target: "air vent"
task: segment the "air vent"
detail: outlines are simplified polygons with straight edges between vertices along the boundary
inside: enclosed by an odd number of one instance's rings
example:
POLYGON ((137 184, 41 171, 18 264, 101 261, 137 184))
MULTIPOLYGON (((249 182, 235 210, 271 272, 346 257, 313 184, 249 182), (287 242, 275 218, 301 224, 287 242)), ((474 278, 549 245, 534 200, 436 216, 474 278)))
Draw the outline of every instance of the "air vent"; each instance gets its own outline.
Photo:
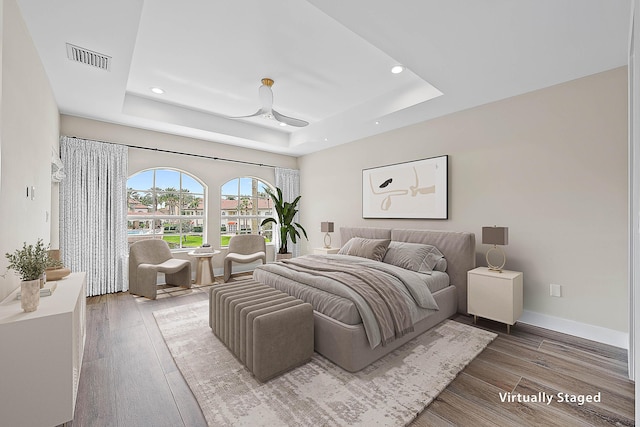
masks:
POLYGON ((70 60, 78 62, 98 68, 103 70, 110 71, 111 63, 111 57, 106 55, 83 48, 68 43, 66 44, 67 50, 67 55, 70 60))

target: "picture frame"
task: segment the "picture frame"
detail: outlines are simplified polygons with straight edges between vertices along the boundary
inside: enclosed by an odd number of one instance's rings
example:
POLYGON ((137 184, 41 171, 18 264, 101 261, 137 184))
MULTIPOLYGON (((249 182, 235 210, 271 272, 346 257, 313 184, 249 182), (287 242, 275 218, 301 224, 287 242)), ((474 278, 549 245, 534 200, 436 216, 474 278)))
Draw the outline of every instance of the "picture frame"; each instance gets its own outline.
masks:
POLYGON ((448 155, 435 157, 371 168, 362 170, 362 218, 403 219, 448 219, 448 155))

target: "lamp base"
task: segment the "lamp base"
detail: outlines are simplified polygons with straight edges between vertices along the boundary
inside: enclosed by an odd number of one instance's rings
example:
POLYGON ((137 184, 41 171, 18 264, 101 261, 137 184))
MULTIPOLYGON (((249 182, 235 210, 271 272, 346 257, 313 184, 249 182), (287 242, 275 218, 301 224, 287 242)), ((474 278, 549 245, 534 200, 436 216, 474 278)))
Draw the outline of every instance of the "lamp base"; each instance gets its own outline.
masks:
POLYGON ((331 248, 331 237, 329 233, 327 232, 324 237, 324 244, 325 244, 324 248, 328 249, 331 248))
POLYGON ((501 273, 503 268, 506 263, 506 255, 504 251, 500 248, 494 245, 494 247, 488 250, 486 254, 486 259, 489 270, 494 271, 501 273), (492 264, 490 260, 490 255, 492 251, 498 252, 498 253, 502 255, 502 262, 499 266, 497 265, 492 264))

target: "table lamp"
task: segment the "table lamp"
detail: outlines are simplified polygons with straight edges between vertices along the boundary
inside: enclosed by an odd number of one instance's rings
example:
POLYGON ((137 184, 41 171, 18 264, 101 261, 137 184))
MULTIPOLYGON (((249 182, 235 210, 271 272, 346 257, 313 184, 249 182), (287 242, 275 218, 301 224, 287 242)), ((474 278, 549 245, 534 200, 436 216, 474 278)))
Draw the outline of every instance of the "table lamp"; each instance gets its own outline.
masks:
POLYGON ((331 237, 329 233, 335 232, 334 231, 334 223, 332 222, 321 222, 321 232, 325 232, 324 240, 325 248, 331 248, 331 237))
POLYGON ((506 257, 505 252, 497 246, 508 245, 508 227, 502 227, 494 226, 492 227, 482 227, 482 243, 493 245, 493 248, 489 249, 486 254, 487 265, 490 270, 494 271, 501 272, 506 262, 506 257), (502 256, 502 262, 499 266, 491 263, 490 258, 490 254, 494 251, 500 253, 502 256))

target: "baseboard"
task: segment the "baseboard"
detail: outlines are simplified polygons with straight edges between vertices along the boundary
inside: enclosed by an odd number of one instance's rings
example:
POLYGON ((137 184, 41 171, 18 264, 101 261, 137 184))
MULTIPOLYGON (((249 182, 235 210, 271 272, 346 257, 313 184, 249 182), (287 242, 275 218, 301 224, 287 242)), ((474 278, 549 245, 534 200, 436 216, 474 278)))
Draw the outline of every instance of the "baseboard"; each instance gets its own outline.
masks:
POLYGON ((628 333, 566 319, 529 311, 524 311, 518 322, 551 330, 599 342, 628 350, 629 344, 629 338, 628 333))

